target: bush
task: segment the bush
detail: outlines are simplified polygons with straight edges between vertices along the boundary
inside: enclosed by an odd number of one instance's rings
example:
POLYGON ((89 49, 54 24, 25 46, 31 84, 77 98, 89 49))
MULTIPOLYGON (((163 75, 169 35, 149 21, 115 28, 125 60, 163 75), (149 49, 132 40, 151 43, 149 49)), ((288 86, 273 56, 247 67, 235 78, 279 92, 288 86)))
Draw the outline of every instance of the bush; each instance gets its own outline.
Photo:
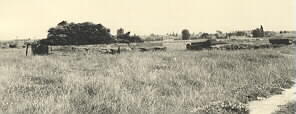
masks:
POLYGON ((125 43, 136 42, 145 42, 140 37, 136 35, 130 36, 130 32, 124 33, 124 29, 121 28, 117 30, 117 41, 121 43, 125 43))
POLYGON ((10 43, 12 44, 9 44, 9 48, 16 48, 18 46, 14 43, 10 43))
POLYGON ((197 109, 193 111, 196 112, 204 114, 248 114, 249 112, 249 111, 246 105, 242 103, 233 101, 218 101, 216 102, 211 102, 210 104, 203 107, 197 108, 197 109))
POLYGON ((252 33, 253 37, 264 37, 264 32, 262 24, 260 28, 255 28, 257 29, 252 30, 252 33))

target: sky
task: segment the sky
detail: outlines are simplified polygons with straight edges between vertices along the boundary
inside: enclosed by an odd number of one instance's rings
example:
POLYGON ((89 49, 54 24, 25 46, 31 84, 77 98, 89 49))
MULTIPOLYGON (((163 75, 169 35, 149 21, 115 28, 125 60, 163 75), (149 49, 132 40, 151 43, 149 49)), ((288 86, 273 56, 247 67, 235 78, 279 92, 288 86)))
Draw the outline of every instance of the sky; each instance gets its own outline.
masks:
POLYGON ((119 27, 138 35, 148 35, 152 33, 159 34, 163 34, 175 32, 180 33, 182 29, 189 29, 190 32, 215 32, 216 30, 220 30, 224 32, 239 30, 248 30, 263 26, 265 30, 273 30, 277 31, 282 30, 295 30, 296 26, 295 22, 296 16, 295 11, 296 0, 0 0, 0 40, 19 39, 29 38, 34 39, 46 38, 47 30, 63 20, 70 22, 87 22, 100 23, 106 27, 111 29, 113 35, 119 27))

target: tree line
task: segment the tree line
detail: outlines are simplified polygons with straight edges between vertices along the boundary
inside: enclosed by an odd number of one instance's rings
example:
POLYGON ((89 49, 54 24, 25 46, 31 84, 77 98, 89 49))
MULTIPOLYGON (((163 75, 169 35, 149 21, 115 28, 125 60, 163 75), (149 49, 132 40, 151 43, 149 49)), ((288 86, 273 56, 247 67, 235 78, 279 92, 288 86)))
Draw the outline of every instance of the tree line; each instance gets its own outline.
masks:
MULTIPOLYGON (((222 31, 218 30, 216 32, 213 36, 215 36, 217 38, 226 38, 232 36, 240 36, 257 37, 263 37, 267 36, 268 37, 274 35, 274 33, 269 31, 264 31, 263 27, 261 24, 260 28, 257 28, 250 31, 251 34, 249 35, 247 32, 243 31, 238 31, 230 33, 222 33, 222 31)), ((183 29, 181 33, 182 37, 181 35, 182 40, 189 40, 191 37, 191 35, 188 29, 183 29)), ((211 37, 209 33, 203 33, 198 37, 203 38, 209 38, 211 37)))
POLYGON ((101 24, 97 24, 90 22, 76 23, 72 23, 74 22, 68 23, 67 21, 63 21, 59 23, 58 23, 56 27, 53 27, 48 30, 48 34, 46 39, 40 40, 41 43, 51 45, 75 45, 96 44, 107 44, 119 42, 124 42, 128 43, 133 42, 143 42, 140 37, 135 35, 133 36, 130 35, 130 32, 124 33, 124 32, 123 28, 119 29, 119 34, 116 36, 111 35, 110 30, 111 29, 107 28, 101 24))
MULTIPOLYGON (((53 27, 48 30, 48 33, 47 38, 40 41, 41 43, 51 45, 74 45, 95 44, 100 44, 121 43, 143 42, 142 38, 136 35, 130 35, 130 32, 125 32, 123 28, 119 28, 116 35, 114 36, 110 33, 110 29, 105 27, 101 24, 96 24, 91 22, 75 23, 72 22, 70 23, 66 21, 63 21, 59 23, 58 22, 57 26, 53 27)), ((240 31, 238 31, 234 33, 226 33, 225 36, 223 32, 221 31, 216 31, 218 32, 214 35, 218 38, 223 37, 227 37, 231 35, 238 36, 246 36, 247 33, 240 31)), ((264 37, 265 31, 264 33, 263 27, 261 24, 260 28, 257 28, 251 31, 252 37, 264 37)), ((188 40, 192 37, 188 29, 183 29, 181 32, 182 37, 181 35, 182 40, 188 40)), ((209 38, 210 34, 206 33, 204 33, 199 37, 204 38, 209 38)))

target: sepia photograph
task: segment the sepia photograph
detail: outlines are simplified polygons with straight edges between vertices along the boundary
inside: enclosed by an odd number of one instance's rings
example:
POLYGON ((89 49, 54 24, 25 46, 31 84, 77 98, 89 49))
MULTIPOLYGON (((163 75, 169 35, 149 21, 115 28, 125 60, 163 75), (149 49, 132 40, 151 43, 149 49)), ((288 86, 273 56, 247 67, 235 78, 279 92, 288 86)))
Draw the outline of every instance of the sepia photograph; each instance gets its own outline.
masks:
POLYGON ((0 0, 0 114, 185 114, 189 113, 198 114, 296 114, 296 0, 0 0))

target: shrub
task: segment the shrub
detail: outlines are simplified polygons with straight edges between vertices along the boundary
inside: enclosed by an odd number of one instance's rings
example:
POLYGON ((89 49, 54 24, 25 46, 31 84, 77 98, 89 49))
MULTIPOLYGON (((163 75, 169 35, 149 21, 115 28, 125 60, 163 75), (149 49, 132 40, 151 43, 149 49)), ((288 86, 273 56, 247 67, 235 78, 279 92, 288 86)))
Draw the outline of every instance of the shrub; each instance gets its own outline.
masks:
POLYGON ((194 110, 194 112, 196 112, 204 114, 248 114, 249 112, 249 111, 246 105, 242 103, 238 102, 230 101, 218 101, 216 102, 211 102, 210 104, 203 107, 197 108, 199 109, 194 110))
POLYGON ((10 43, 12 44, 9 44, 9 48, 16 48, 18 46, 14 43, 10 43))
POLYGON ((264 37, 264 32, 262 24, 260 28, 255 28, 257 29, 252 30, 252 33, 253 37, 264 37))
POLYGON ((130 32, 124 33, 124 29, 121 28, 117 30, 117 38, 118 42, 124 43, 137 42, 145 42, 140 37, 136 35, 130 36, 130 32))

